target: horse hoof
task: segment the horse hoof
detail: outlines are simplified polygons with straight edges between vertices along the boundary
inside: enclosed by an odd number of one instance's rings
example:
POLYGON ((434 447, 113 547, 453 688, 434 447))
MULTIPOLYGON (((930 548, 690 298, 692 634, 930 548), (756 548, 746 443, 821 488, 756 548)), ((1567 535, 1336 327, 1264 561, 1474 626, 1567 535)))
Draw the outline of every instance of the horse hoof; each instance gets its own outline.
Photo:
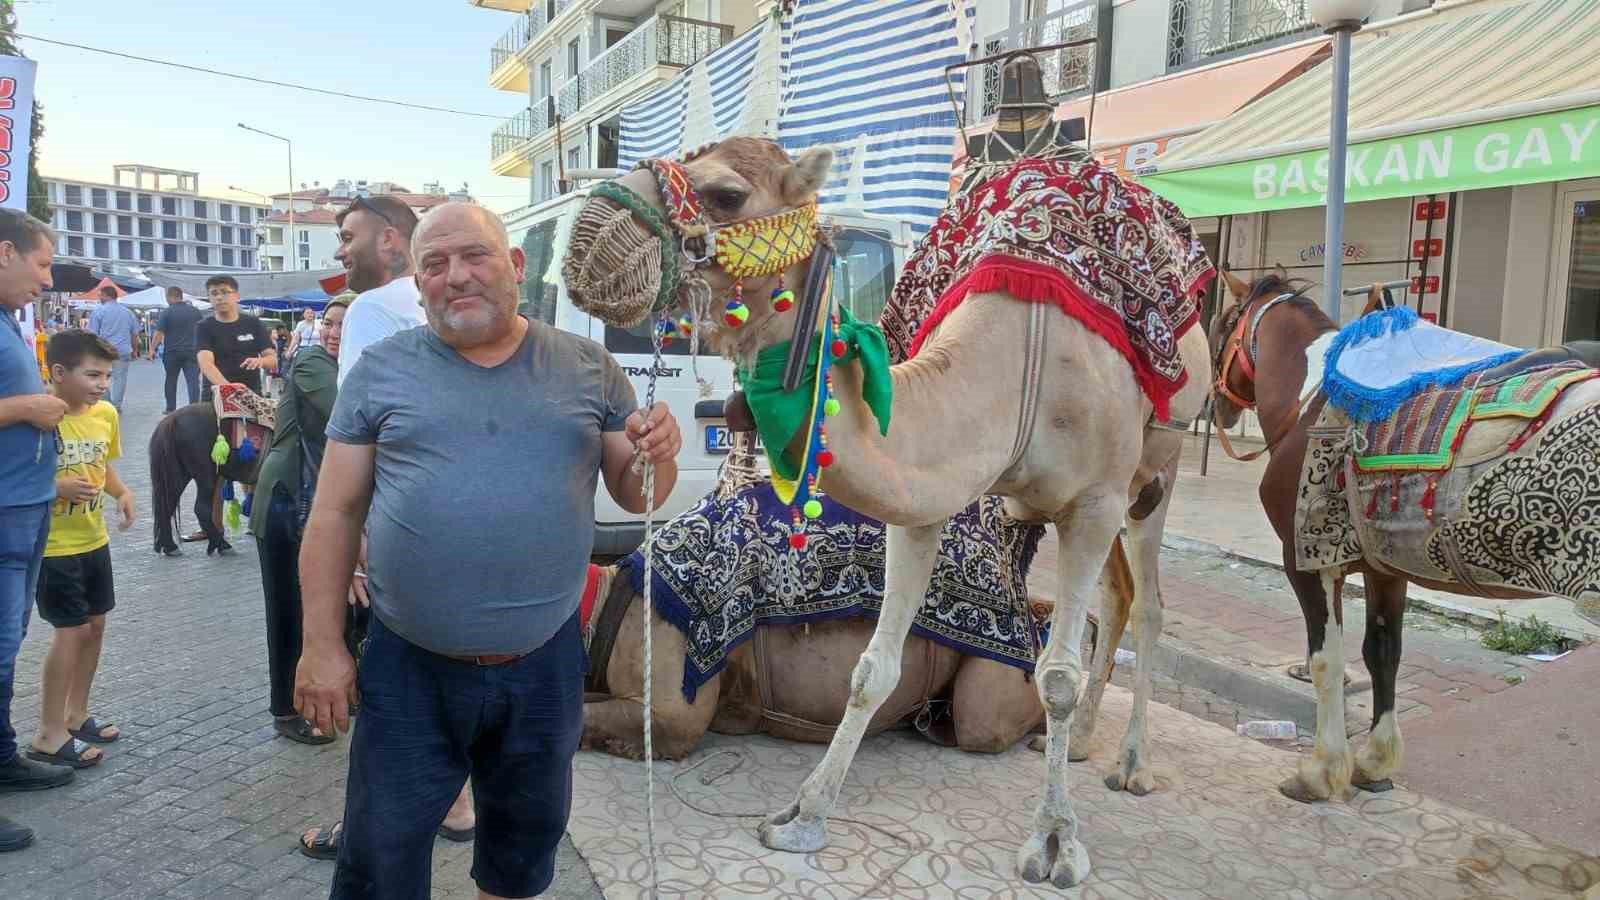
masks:
POLYGON ((1289 799, 1308 805, 1328 801, 1329 797, 1314 790, 1297 774, 1281 782, 1278 789, 1281 794, 1289 799))
POLYGON ((802 818, 797 803, 793 803, 785 810, 770 817, 760 826, 758 834, 761 843, 768 848, 792 853, 809 853, 819 851, 827 845, 825 821, 821 818, 802 818))
POLYGON ((1370 782, 1353 782, 1352 786, 1360 790, 1371 793, 1385 793, 1393 790, 1394 785, 1391 779, 1387 778, 1370 782))
POLYGON ((1075 827, 1069 824, 1057 828, 1054 832, 1036 832, 1018 850, 1016 862, 1018 874, 1025 882, 1037 884, 1047 880, 1058 889, 1071 888, 1086 879, 1092 868, 1086 850, 1074 835, 1075 827))

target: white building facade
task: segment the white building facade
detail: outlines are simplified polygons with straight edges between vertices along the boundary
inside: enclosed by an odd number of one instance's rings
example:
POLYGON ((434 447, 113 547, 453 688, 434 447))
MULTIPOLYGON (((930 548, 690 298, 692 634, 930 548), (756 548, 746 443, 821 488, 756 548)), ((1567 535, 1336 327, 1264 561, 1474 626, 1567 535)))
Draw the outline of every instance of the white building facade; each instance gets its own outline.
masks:
POLYGON ((53 226, 58 235, 57 256, 90 264, 186 269, 255 270, 258 264, 254 224, 268 213, 264 206, 199 194, 199 173, 138 165, 116 165, 110 183, 44 177, 53 226))

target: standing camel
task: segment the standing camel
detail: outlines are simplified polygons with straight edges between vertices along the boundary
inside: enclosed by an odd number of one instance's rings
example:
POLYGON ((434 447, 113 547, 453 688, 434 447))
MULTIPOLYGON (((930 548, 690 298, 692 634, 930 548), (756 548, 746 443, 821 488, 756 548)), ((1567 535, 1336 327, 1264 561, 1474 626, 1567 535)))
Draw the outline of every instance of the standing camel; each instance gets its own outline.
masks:
MULTIPOLYGON (((1386 791, 1402 761, 1403 744, 1394 709, 1408 583, 1464 595, 1510 599, 1559 594, 1574 598, 1600 596, 1600 536, 1592 515, 1600 484, 1593 462, 1600 445, 1600 379, 1579 381, 1562 391, 1538 418, 1470 417, 1454 443, 1455 463, 1439 472, 1411 472, 1377 477, 1358 476, 1341 455, 1331 464, 1307 467, 1307 454, 1327 396, 1308 382, 1308 349, 1335 330, 1332 322, 1302 292, 1305 286, 1277 272, 1247 284, 1224 272, 1233 303, 1220 305, 1209 329, 1217 376, 1214 412, 1219 431, 1234 426, 1244 408, 1256 410, 1270 455, 1259 488, 1261 503, 1282 547, 1285 572, 1305 617, 1318 712, 1315 750, 1279 788, 1286 796, 1305 802, 1342 797, 1350 786, 1386 791), (1336 567, 1308 567, 1297 563, 1297 504, 1303 516, 1310 496, 1332 487, 1343 518, 1365 520, 1352 530, 1382 530, 1384 523, 1411 515, 1411 533, 1426 540, 1443 564, 1419 566, 1414 558, 1395 558, 1400 541, 1379 539, 1346 552, 1353 559, 1336 567), (1361 573, 1366 589, 1366 622, 1362 653, 1373 682, 1374 706, 1369 738, 1352 756, 1345 729, 1343 581, 1349 572, 1361 573), (1418 507, 1426 508, 1426 531, 1415 527, 1418 507), (1347 495, 1369 500, 1344 506, 1347 495)), ((1584 343, 1536 351, 1470 377, 1477 386, 1503 383, 1510 376, 1565 362, 1600 363, 1600 344, 1584 343)), ((1363 315, 1383 309, 1375 288, 1363 315)), ((1407 426, 1421 433, 1424 423, 1407 426)))
MULTIPOLYGON (((854 357, 833 364, 826 434, 831 458, 819 485, 842 504, 888 524, 885 598, 875 631, 851 676, 846 712, 822 762, 805 782, 796 801, 761 825, 760 840, 773 849, 812 853, 827 844, 826 822, 868 723, 900 679, 904 641, 934 565, 940 530, 947 518, 986 493, 1003 495, 1014 518, 1055 523, 1059 542, 1059 585, 1049 645, 1036 664, 1036 681, 1046 715, 1046 783, 1031 832, 1015 856, 1022 879, 1065 887, 1081 882, 1091 870, 1066 785, 1071 717, 1083 694, 1081 648, 1088 604, 1114 541, 1126 520, 1140 651, 1133 713, 1110 786, 1143 793, 1153 785, 1143 748, 1150 662, 1162 622, 1156 564, 1183 432, 1149 426, 1158 407, 1111 333, 1004 291, 977 291, 953 309, 941 309, 916 357, 889 369, 893 428, 862 394, 873 375, 854 357)), ((654 161, 594 191, 579 215, 562 271, 575 303, 605 318, 641 295, 661 312, 686 300, 697 312, 728 301, 727 325, 705 330, 704 339, 744 368, 792 337, 814 297, 825 297, 827 268, 808 280, 815 237, 772 230, 806 220, 830 171, 832 152, 814 147, 793 160, 773 141, 733 137, 676 164, 654 161), (726 268, 757 249, 804 247, 777 272, 734 276, 726 268), (683 294, 674 281, 683 267, 683 294)), ((1162 227, 1188 234, 1187 224, 1121 218, 1124 202, 1151 202, 1145 192, 1091 163, 1044 164, 1008 184, 1020 190, 1028 178, 1051 184, 1049 165, 1060 165, 1077 187, 1028 194, 1000 226, 1013 236, 1051 226, 1038 215, 1069 207, 1098 222, 1096 234, 1117 248, 1162 227)), ((1191 316, 1163 336, 1188 377, 1165 397, 1167 423, 1197 416, 1210 383, 1205 335, 1191 316)), ((1157 291, 1151 259, 1140 254, 1118 255, 1083 249, 1075 260, 1094 276, 1113 269, 1157 291)), ((1189 301, 1211 271, 1202 254, 1184 284, 1162 283, 1171 300, 1189 301)), ((793 460, 812 437, 802 430, 763 439, 793 460)), ((903 278, 935 272, 940 261, 912 259, 903 278)))

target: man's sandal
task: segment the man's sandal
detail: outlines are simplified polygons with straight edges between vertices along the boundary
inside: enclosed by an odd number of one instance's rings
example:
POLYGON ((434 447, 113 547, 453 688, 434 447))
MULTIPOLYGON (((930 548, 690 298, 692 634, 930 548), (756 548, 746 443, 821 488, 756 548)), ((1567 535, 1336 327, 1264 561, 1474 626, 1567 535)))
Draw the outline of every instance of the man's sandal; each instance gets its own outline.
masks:
POLYGON ((70 737, 63 745, 52 752, 46 752, 30 747, 25 754, 32 761, 55 765, 68 766, 74 769, 85 769, 99 764, 104 758, 103 753, 87 759, 83 755, 91 748, 88 744, 80 740, 70 737))
POLYGON ((97 744, 112 744, 121 738, 120 728, 117 733, 107 736, 102 733, 107 729, 118 728, 114 724, 99 724, 94 716, 90 715, 76 728, 68 728, 69 733, 77 739, 97 744))
POLYGON ((301 854, 310 858, 320 860, 333 860, 337 859, 339 835, 342 831, 342 820, 329 827, 318 827, 312 830, 310 841, 303 833, 299 840, 301 854))

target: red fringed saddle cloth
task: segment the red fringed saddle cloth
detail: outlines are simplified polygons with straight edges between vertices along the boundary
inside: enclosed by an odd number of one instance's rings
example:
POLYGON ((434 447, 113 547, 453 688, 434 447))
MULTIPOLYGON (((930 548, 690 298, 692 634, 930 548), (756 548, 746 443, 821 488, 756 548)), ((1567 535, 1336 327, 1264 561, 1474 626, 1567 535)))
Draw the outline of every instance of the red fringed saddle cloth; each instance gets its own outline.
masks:
POLYGON ((954 198, 911 256, 894 289, 882 321, 894 359, 913 357, 931 331, 971 293, 1005 292, 1020 300, 1053 303, 1113 345, 1128 361, 1159 417, 1168 417, 1171 397, 1188 378, 1178 351, 1178 338, 1199 319, 1198 295, 1216 274, 1192 227, 1175 205, 1092 161, 1028 159, 954 198))

